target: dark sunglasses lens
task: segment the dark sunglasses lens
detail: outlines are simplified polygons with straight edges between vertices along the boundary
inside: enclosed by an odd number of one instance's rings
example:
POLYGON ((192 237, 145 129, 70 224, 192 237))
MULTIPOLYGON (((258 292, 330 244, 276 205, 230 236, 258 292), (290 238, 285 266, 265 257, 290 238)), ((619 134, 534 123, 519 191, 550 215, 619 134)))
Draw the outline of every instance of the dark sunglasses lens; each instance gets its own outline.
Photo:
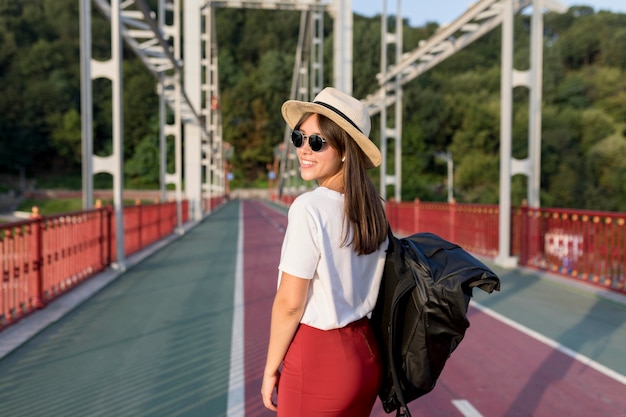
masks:
POLYGON ((316 135, 310 135, 309 138, 309 145, 312 151, 317 152, 321 150, 323 146, 324 141, 323 140, 320 136, 316 135))
MULTIPOLYGON (((325 142, 323 138, 318 135, 309 135, 308 140, 309 146, 313 152, 317 152, 322 149, 325 142)), ((293 144, 297 149, 303 145, 305 136, 302 132, 298 130, 294 130, 291 134, 291 139, 293 144)))
POLYGON ((302 146, 303 142, 303 136, 302 132, 298 131, 299 130, 294 130, 291 135, 292 142, 296 148, 298 148, 302 146))

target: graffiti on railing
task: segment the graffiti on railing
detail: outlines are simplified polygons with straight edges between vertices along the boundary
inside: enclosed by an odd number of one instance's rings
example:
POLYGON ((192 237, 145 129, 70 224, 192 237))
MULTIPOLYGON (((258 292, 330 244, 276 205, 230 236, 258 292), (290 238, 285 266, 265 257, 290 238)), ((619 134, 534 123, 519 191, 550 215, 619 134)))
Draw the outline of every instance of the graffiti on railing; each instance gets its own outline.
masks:
MULTIPOLYGON (((532 208, 525 205, 512 210, 511 241, 511 253, 518 258, 520 265, 548 271, 588 282, 626 293, 626 280, 624 268, 626 261, 626 213, 598 212, 572 209, 532 208)), ((485 256, 495 256, 499 248, 499 222, 497 206, 464 204, 424 203, 417 200, 413 203, 388 201, 386 206, 389 221, 393 229, 409 234, 421 231, 430 231, 457 243, 473 253, 485 256)))
POLYGON ((553 229, 545 232, 544 240, 545 254, 549 262, 553 265, 558 264, 563 273, 571 273, 576 261, 584 255, 584 238, 582 234, 569 233, 562 229, 553 229))

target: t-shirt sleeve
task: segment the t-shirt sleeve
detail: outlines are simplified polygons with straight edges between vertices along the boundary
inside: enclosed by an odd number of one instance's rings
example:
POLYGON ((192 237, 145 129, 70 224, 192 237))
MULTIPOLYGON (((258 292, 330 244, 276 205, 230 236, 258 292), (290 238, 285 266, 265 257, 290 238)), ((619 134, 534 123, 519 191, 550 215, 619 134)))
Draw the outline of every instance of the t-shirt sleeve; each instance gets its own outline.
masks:
POLYGON ((320 257, 320 246, 318 242, 320 231, 320 226, 319 221, 313 210, 301 201, 296 200, 289 209, 288 218, 288 225, 286 230, 281 253, 281 257, 279 265, 279 270, 300 278, 313 279, 320 257))

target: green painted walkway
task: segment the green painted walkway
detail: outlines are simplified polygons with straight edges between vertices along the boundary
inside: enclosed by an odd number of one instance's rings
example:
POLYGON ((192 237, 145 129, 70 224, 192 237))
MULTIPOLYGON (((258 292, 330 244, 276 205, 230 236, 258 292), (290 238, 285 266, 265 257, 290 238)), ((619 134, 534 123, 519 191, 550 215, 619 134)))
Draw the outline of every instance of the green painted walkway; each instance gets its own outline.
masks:
POLYGON ((85 303, 0 361, 0 416, 30 417, 45 416, 225 416, 229 370, 230 341, 232 328, 234 279, 238 224, 238 202, 230 202, 180 238, 132 268, 85 303))
POLYGON ((532 330, 621 374, 626 382, 626 297, 622 295, 580 283, 571 279, 524 269, 506 270, 486 262, 501 277, 501 292, 488 295, 481 291, 474 291, 474 299, 482 305, 532 330))
MULTIPOLYGON (((231 345, 234 288, 240 203, 232 200, 182 236, 131 268, 75 309, 43 330, 0 360, 0 416, 23 417, 56 416, 82 417, 87 416, 226 416, 231 345)), ((573 281, 519 269, 504 270, 486 262, 501 276, 502 292, 489 295, 475 290, 475 301, 494 312, 585 356, 622 376, 626 375, 626 297, 578 285, 573 281)), ((6 334, 0 334, 0 344, 7 343, 6 334)), ((258 392, 246 392, 246 396, 258 397, 258 392)))

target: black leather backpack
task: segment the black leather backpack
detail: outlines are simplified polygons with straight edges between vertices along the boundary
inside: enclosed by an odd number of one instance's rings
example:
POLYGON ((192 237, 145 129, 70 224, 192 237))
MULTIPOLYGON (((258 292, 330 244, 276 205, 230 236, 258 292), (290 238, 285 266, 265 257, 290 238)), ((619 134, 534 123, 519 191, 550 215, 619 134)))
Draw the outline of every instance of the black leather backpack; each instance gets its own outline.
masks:
POLYGON ((411 416, 406 403, 431 392, 448 358, 462 340, 469 323, 466 315, 473 288, 477 287, 489 293, 500 289, 500 280, 494 272, 459 246, 430 233, 419 233, 402 239, 396 238, 389 230, 389 243, 380 291, 371 321, 379 343, 384 366, 383 381, 379 394, 384 410, 389 413, 397 409, 397 415, 411 416))

